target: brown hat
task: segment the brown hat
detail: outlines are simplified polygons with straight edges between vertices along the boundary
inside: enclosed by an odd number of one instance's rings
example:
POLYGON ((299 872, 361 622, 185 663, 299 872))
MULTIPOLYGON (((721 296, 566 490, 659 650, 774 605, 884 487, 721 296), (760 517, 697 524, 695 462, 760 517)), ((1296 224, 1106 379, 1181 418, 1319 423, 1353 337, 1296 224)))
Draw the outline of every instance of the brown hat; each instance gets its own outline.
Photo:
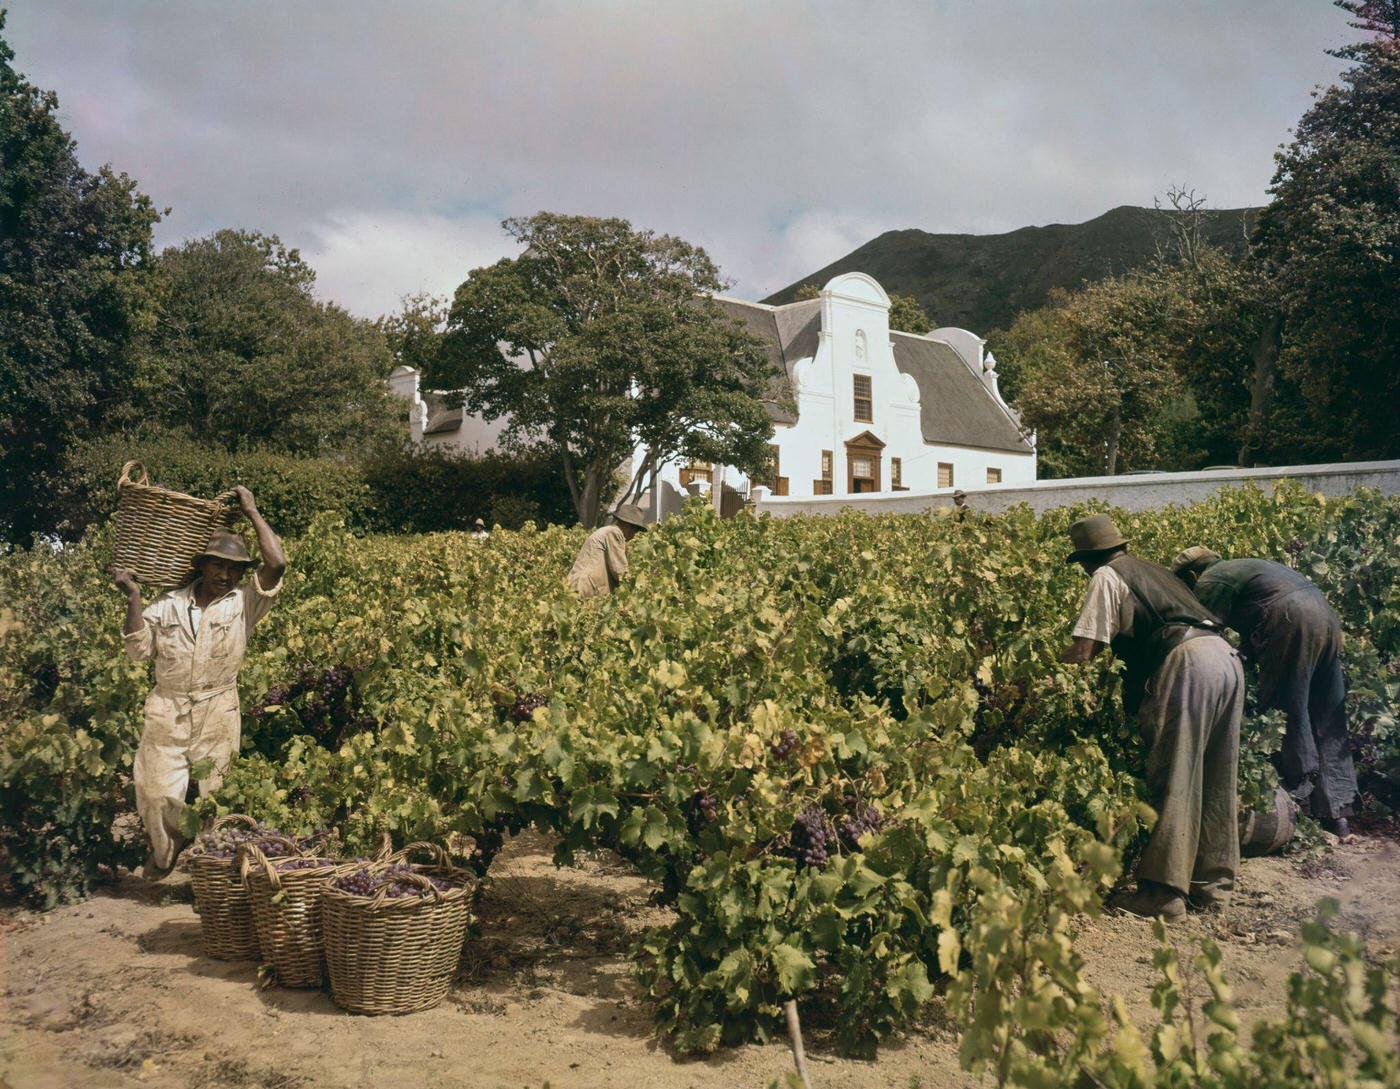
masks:
POLYGON ((647 529, 647 523, 645 515, 640 506, 633 504, 622 504, 612 512, 612 516, 615 521, 622 522, 632 525, 639 529, 647 529))
POLYGON ((248 566, 253 561, 242 538, 236 534, 225 531, 220 531, 213 534, 203 553, 195 557, 195 565, 205 559, 219 559, 248 566))
POLYGON ((1197 545, 1189 547, 1176 555, 1170 565, 1173 573, 1179 576, 1188 570, 1193 569, 1203 570, 1212 564, 1221 560, 1221 555, 1206 547, 1197 545))
POLYGON ((1121 534, 1109 515, 1097 514, 1078 520, 1069 527, 1069 537, 1075 550, 1066 557, 1066 563, 1072 563, 1088 556, 1122 547, 1130 543, 1121 534))

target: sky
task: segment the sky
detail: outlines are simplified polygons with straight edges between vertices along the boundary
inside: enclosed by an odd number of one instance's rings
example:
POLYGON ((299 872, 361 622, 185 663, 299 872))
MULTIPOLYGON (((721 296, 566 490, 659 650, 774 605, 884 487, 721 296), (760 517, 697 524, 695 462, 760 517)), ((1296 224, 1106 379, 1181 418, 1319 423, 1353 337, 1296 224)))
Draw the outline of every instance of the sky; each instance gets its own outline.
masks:
POLYGON ((499 221, 540 211, 615 216, 705 246, 741 297, 762 298, 891 228, 976 234, 1087 220, 1119 204, 1149 205, 1175 183, 1193 187, 1219 208, 1265 203, 1276 150, 1309 104, 1314 87, 1334 81, 1342 65, 1323 51, 1354 36, 1329 0, 858 0, 400 1, 3 0, 16 67, 37 85, 55 91, 85 167, 108 163, 132 176, 168 215, 156 230, 162 246, 231 226, 277 233, 318 271, 318 294, 368 318, 397 309, 401 296, 422 290, 448 296, 470 270, 516 252, 499 221))

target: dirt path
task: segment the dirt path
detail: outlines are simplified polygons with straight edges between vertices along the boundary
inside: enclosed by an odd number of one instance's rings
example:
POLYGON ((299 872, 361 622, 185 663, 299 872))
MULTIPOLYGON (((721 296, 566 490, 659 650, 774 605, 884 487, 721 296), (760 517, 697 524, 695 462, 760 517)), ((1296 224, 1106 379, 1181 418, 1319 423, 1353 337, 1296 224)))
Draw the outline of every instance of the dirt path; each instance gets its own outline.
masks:
MULTIPOLYGON (((597 860, 563 871, 552 867, 546 842, 523 835, 501 857, 482 907, 481 938, 470 951, 460 983, 443 1007, 405 1018, 364 1018, 342 1013, 324 993, 257 989, 254 967, 203 958, 186 882, 150 887, 133 878, 85 904, 39 916, 20 914, 0 919, 0 1086, 4 1089, 310 1089, 469 1087, 473 1089, 763 1087, 792 1069, 785 1046, 745 1046, 706 1060, 676 1060, 652 1036, 650 1014, 630 977, 626 948, 642 927, 661 917, 647 903, 645 885, 619 865, 597 860)), ((1330 895, 1342 903, 1344 927, 1365 933, 1377 953, 1400 946, 1400 844, 1375 838, 1344 845, 1311 860, 1269 859, 1246 862, 1238 902, 1225 915, 1195 919, 1178 929, 1182 936, 1207 932, 1221 944, 1246 1018, 1273 1015, 1281 1008, 1282 982, 1297 964, 1293 935, 1319 898, 1330 895)), ((956 1040, 933 1010, 927 1024, 886 1046, 873 1064, 836 1059, 816 1040, 811 1073, 819 1089, 938 1089, 975 1084, 956 1068, 956 1040)), ((1152 938, 1148 924, 1115 917, 1086 926, 1079 943, 1095 983, 1125 996, 1141 1023, 1148 1023, 1152 938)))

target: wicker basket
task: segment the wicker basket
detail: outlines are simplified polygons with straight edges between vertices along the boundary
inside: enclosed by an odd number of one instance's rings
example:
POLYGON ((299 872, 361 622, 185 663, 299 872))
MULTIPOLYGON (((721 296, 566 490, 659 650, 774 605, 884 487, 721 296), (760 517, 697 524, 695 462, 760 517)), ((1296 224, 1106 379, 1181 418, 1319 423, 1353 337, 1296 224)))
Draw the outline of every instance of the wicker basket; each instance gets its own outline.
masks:
MULTIPOLYGON (((187 854, 196 911, 200 918, 202 942, 205 953, 212 958, 223 960, 260 960, 260 950, 252 916, 248 891, 239 877, 234 859, 212 857, 192 852, 187 854)), ((214 830, 230 823, 241 823, 257 828, 257 821, 245 815, 233 814, 214 820, 214 830)))
POLYGON ((231 529, 239 513, 232 490, 210 501, 148 484, 147 473, 139 461, 126 462, 117 484, 118 502, 113 564, 129 569, 139 583, 156 589, 185 585, 194 575, 193 560, 204 551, 214 531, 231 529), (139 471, 139 481, 130 477, 133 470, 139 471))
MULTIPOLYGON (((320 898, 324 885, 340 864, 326 859, 313 859, 319 866, 285 870, 280 864, 291 859, 269 859, 255 843, 240 848, 238 858, 239 876, 248 891, 258 946, 264 963, 270 964, 280 985, 287 987, 319 987, 323 979, 323 954, 320 898)), ((306 863, 306 856, 296 856, 297 861, 306 863)))
POLYGON ((397 861, 422 848, 434 854, 434 865, 414 868, 455 885, 444 892, 422 877, 416 878, 431 895, 424 897, 388 898, 383 890, 372 899, 347 893, 327 883, 321 899, 326 963, 334 1002, 348 1011, 367 1014, 404 1014, 435 1007, 444 999, 457 970, 470 919, 470 894, 467 885, 475 876, 451 864, 441 847, 421 843, 412 845, 388 860, 397 861))

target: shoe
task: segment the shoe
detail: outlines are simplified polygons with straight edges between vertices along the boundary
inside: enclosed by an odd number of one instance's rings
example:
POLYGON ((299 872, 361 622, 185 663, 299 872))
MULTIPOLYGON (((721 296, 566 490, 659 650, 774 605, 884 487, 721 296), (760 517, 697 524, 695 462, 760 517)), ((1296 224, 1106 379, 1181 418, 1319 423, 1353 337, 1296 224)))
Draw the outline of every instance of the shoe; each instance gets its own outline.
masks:
POLYGON ((1319 823, 1325 831, 1337 836, 1339 840, 1347 840, 1351 835, 1348 822, 1344 816, 1333 819, 1323 818, 1319 819, 1319 823))
POLYGON ((148 854, 147 858, 142 868, 142 877, 146 880, 152 882, 158 882, 169 876, 176 866, 173 861, 169 866, 161 867, 155 862, 153 855, 148 854))
POLYGON ((1188 898, 1188 907, 1199 913, 1217 913, 1223 911, 1228 904, 1231 897, 1208 893, 1193 893, 1188 898))
POLYGON ((1140 881, 1136 892, 1120 894, 1111 900, 1109 906, 1125 913, 1144 919, 1154 919, 1160 916, 1169 921, 1184 917, 1187 911, 1186 898, 1178 891, 1169 887, 1140 881))

